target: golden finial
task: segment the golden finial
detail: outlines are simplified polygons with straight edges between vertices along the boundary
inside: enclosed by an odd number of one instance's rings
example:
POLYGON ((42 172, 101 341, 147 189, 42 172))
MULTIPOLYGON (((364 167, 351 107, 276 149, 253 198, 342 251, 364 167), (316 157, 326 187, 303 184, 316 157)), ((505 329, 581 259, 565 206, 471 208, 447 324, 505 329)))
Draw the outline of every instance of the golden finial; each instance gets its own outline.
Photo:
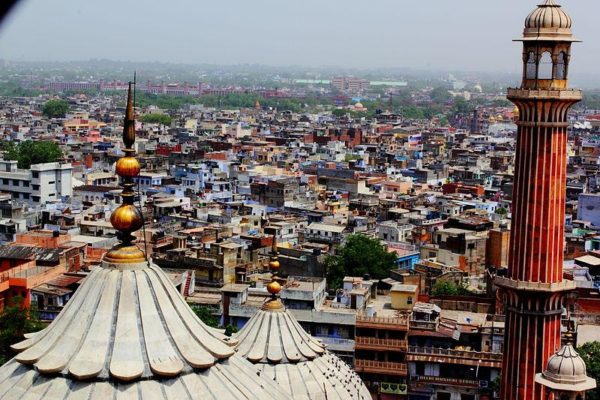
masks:
POLYGON ((269 264, 270 269, 275 275, 279 268, 280 268, 280 264, 278 260, 278 251, 276 235, 274 233, 273 237, 272 246, 272 253, 269 264))
POLYGON ((133 148, 135 141, 135 123, 133 105, 133 95, 132 86, 134 85, 131 81, 129 85, 127 103, 123 132, 123 142, 125 146, 124 150, 125 156, 118 160, 116 164, 116 172, 121 178, 121 185, 123 188, 121 195, 122 199, 122 203, 112 214, 110 219, 113 227, 118 231, 117 236, 121 243, 115 247, 105 256, 105 260, 110 263, 124 264, 141 263, 145 262, 145 255, 133 242, 136 238, 131 234, 143 227, 143 217, 140 211, 134 204, 135 193, 134 188, 135 184, 133 179, 140 173, 140 165, 137 159, 132 155, 136 152, 133 148))
POLYGON ((271 282, 267 284, 267 290, 271 295, 271 299, 264 304, 262 308, 264 310, 283 310, 283 305, 281 301, 277 295, 281 292, 282 288, 278 277, 278 273, 280 266, 278 259, 278 254, 277 247, 276 236, 274 233, 273 237, 272 252, 270 259, 269 265, 272 275, 271 282))

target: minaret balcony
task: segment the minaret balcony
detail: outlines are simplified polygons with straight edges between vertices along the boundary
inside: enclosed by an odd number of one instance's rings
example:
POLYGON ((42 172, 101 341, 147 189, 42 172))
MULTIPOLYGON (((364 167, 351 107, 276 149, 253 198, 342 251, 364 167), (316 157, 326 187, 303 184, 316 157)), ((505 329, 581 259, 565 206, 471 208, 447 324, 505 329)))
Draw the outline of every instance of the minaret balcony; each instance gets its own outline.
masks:
POLYGON ((515 88, 509 88, 507 96, 509 100, 515 99, 516 100, 562 100, 572 102, 576 102, 582 100, 582 91, 578 89, 537 89, 515 88))
POLYGON ((543 282, 536 282, 516 280, 505 277, 501 277, 497 276, 494 281, 497 286, 518 291, 541 292, 552 293, 568 291, 574 290, 576 287, 575 281, 565 280, 558 282, 547 283, 543 282))

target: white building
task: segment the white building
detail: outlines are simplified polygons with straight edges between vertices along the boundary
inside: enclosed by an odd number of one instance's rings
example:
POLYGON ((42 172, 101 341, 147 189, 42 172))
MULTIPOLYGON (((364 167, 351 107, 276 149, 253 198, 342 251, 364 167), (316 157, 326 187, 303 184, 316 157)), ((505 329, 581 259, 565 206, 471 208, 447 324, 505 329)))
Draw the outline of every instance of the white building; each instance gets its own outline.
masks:
POLYGON ((72 197, 72 175, 73 169, 71 164, 49 163, 31 165, 30 170, 18 169, 17 165, 17 161, 0 160, 0 191, 10 193, 15 200, 20 200, 32 204, 43 204, 49 202, 61 201, 61 198, 72 197))

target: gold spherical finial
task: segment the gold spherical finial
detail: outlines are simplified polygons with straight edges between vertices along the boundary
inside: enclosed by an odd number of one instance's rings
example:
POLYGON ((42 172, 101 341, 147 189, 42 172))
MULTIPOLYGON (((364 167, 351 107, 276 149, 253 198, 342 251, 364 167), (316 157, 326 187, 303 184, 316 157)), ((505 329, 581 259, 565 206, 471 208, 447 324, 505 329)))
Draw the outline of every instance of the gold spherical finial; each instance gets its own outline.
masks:
POLYGON ((279 263, 278 259, 274 259, 269 262, 269 266, 270 270, 274 272, 279 270, 280 266, 280 261, 279 263))
POLYGON ((278 281, 271 281, 267 286, 267 290, 270 294, 275 295, 279 294, 282 288, 278 281))
POLYGON ((133 205, 129 204, 123 204, 115 210, 111 216, 110 221, 114 228, 120 231, 125 232, 132 232, 136 231, 142 227, 143 223, 143 217, 141 213, 138 208, 133 205))
POLYGON ((116 164, 116 173, 120 176, 126 178, 133 178, 137 176, 140 172, 141 168, 139 162, 135 157, 130 156, 126 156, 119 159, 116 164))

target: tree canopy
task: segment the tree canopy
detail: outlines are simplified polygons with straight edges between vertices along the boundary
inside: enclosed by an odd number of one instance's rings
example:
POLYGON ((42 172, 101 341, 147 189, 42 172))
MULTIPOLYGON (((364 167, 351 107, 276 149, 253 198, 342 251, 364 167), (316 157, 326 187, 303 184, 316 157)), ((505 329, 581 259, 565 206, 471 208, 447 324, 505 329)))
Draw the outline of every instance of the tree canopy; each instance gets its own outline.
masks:
POLYGON ((218 318, 213 315, 212 311, 209 307, 201 306, 192 306, 191 308, 201 321, 210 327, 219 328, 219 322, 218 318))
MULTIPOLYGON (((593 342, 588 342, 577 348, 577 351, 585 362, 587 369, 587 373, 589 377, 596 379, 597 382, 600 382, 600 341, 595 341, 593 342)), ((597 388, 586 393, 586 400, 600 400, 600 388, 597 388)))
POLYGON ((40 322, 35 308, 23 308, 24 299, 21 297, 15 297, 10 299, 7 305, 0 314, 0 365, 2 365, 15 355, 9 346, 23 340, 25 333, 33 332, 41 330, 45 325, 40 322))
POLYGON ((140 121, 146 123, 156 123, 161 124, 166 126, 170 126, 172 122, 172 117, 166 114, 146 114, 146 115, 141 116, 140 121))
POLYGON ((347 237, 345 244, 336 248, 336 255, 328 255, 325 260, 328 284, 332 288, 337 288, 341 287, 344 276, 357 276, 361 277, 368 273, 373 279, 382 279, 389 276, 389 271, 394 268, 397 257, 394 253, 389 253, 379 240, 367 236, 362 234, 352 234, 347 237))
POLYGON ((464 285, 460 285, 453 282, 447 281, 441 281, 437 280, 431 290, 431 296, 458 296, 473 295, 464 285))
POLYGON ((69 105, 66 101, 58 99, 59 100, 50 100, 44 104, 42 113, 49 118, 64 118, 69 109, 69 105))
POLYGON ((62 152, 56 143, 49 141, 36 141, 28 140, 17 144, 11 141, 6 141, 2 143, 2 148, 6 153, 5 158, 9 160, 14 160, 18 161, 18 167, 22 169, 29 169, 31 165, 58 161, 62 156, 62 152))

